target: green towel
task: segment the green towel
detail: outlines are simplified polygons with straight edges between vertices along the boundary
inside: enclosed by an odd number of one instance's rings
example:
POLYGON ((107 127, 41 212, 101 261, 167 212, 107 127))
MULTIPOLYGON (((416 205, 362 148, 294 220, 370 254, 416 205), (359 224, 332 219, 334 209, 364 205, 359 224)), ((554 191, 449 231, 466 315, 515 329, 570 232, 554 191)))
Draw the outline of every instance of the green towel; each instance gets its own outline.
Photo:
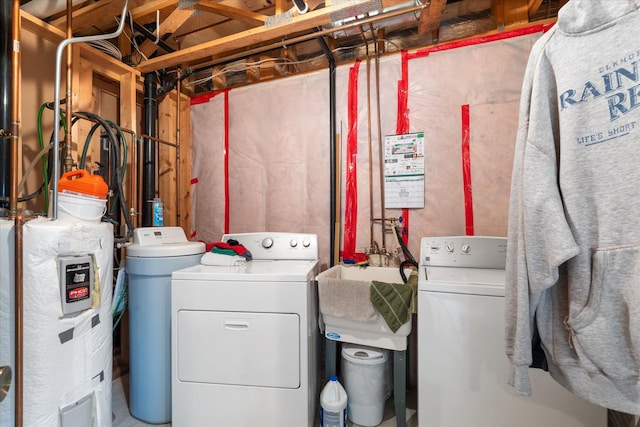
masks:
POLYGON ((377 309, 384 319, 389 327, 394 333, 404 324, 410 319, 412 313, 417 313, 416 300, 417 284, 418 278, 416 273, 412 273, 407 284, 391 283, 382 282, 373 280, 370 289, 370 299, 373 306, 377 309))

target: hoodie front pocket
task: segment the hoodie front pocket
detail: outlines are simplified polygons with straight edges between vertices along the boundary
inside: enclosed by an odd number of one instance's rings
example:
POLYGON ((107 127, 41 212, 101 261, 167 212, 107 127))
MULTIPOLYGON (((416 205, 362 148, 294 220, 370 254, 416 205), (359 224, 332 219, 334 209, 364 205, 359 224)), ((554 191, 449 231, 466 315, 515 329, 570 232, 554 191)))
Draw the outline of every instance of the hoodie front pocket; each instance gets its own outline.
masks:
POLYGON ((627 247, 602 248, 595 251, 592 257, 592 269, 590 293, 587 305, 578 315, 567 320, 567 325, 571 328, 573 344, 581 362, 590 370, 596 369, 613 378, 638 377, 640 357, 640 247, 629 246, 627 247))

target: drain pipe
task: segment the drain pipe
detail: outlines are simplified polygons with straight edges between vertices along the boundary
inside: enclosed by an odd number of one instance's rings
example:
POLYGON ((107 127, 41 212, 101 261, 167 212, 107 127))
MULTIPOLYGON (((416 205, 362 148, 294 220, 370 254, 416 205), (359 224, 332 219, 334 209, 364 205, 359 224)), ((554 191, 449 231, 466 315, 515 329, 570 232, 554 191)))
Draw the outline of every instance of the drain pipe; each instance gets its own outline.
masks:
MULTIPOLYGON (((10 195, 10 184, 13 159, 12 160, 11 148, 12 142, 10 126, 11 118, 12 93, 11 88, 11 60, 13 49, 13 42, 10 31, 0 31, 0 71, 1 75, 0 82, 0 179, 0 207, 8 207, 10 195)), ((0 4, 0 27, 4 29, 11 28, 12 22, 12 11, 14 6, 12 1, 2 1, 0 4)))
MULTIPOLYGON (((87 42, 110 39, 119 36, 123 30, 126 18, 126 13, 129 0, 125 0, 119 25, 115 32, 102 35, 88 36, 72 38, 68 38, 62 41, 58 46, 56 52, 55 76, 54 85, 54 129, 55 123, 60 116, 60 85, 61 61, 62 53, 66 47, 74 43, 87 42)), ((59 133, 57 130, 53 132, 54 136, 53 147, 53 171, 52 178, 53 182, 52 197, 52 219, 57 221, 57 208, 59 165, 59 133)), ((71 122, 68 116, 69 127, 71 122)), ((66 142, 70 144, 71 140, 66 142)))
POLYGON ((336 208, 337 201, 336 180, 337 161, 336 156, 336 66, 334 57, 324 38, 320 36, 316 38, 326 56, 329 63, 330 103, 330 267, 339 261, 336 256, 336 247, 339 243, 336 238, 336 223, 337 219, 336 208))
MULTIPOLYGON (((143 203, 142 210, 142 226, 148 227, 153 225, 153 201, 156 196, 156 143, 151 139, 145 138, 142 146, 143 151, 142 160, 142 199, 143 203)), ((144 75, 144 121, 143 126, 145 135, 154 138, 157 136, 157 121, 158 113, 157 90, 157 78, 155 72, 151 72, 144 75)))

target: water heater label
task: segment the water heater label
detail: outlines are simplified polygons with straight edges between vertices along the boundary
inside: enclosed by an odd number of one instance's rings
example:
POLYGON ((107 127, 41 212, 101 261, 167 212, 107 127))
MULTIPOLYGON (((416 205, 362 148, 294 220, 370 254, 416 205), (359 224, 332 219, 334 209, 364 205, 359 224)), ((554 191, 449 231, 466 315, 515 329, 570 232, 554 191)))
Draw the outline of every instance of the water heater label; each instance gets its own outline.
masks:
POLYGON ((66 266, 66 302, 68 303, 83 300, 89 298, 90 294, 90 283, 89 279, 90 267, 90 263, 82 263, 78 264, 71 264, 66 266))
POLYGON ((93 265, 93 258, 88 255, 84 256, 75 256, 59 257, 58 261, 59 267, 59 271, 62 309, 63 315, 71 315, 82 311, 91 308, 92 303, 91 296, 94 284, 93 281, 94 270, 93 265))

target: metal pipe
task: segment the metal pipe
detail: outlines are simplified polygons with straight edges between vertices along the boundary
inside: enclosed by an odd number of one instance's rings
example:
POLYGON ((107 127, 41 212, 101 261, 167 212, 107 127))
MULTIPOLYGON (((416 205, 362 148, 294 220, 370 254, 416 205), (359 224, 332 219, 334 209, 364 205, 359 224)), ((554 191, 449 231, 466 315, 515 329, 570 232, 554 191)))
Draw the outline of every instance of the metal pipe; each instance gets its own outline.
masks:
POLYGON ((371 121, 371 72, 370 74, 371 63, 369 49, 369 44, 364 33, 362 26, 360 26, 360 30, 361 36, 365 44, 366 54, 366 71, 367 93, 367 115, 368 125, 367 129, 368 139, 368 160, 369 165, 368 169, 369 177, 369 198, 370 242, 370 252, 373 253, 375 240, 374 235, 374 223, 373 218, 374 214, 373 211, 374 207, 373 192, 373 161, 372 146, 371 121))
POLYGON ((64 39, 58 46, 56 52, 55 77, 54 84, 54 144, 53 167, 52 216, 53 221, 57 219, 57 206, 59 165, 59 132, 55 131, 56 127, 55 122, 60 116, 60 74, 61 58, 63 50, 69 45, 80 42, 87 42, 114 38, 120 35, 124 27, 128 2, 128 0, 125 0, 122 12, 122 16, 118 27, 115 32, 102 35, 88 36, 64 39))
MULTIPOLYGON (((155 41, 156 36, 145 27, 137 23, 131 19, 134 29, 142 34, 146 38, 150 40, 155 41)), ((168 53, 172 53, 176 51, 168 45, 163 41, 159 40, 156 44, 168 53)))
MULTIPOLYGON (((9 31, 0 31, 0 146, 0 207, 8 207, 11 194, 10 190, 11 174, 13 161, 11 151, 11 133, 10 129, 11 115, 10 106, 12 105, 11 74, 12 70, 11 65, 11 60, 13 49, 13 43, 11 39, 9 31)), ((13 1, 2 1, 0 4, 0 28, 11 28, 12 22, 12 14, 14 6, 13 1)))
POLYGON ((337 201, 336 178, 337 165, 336 154, 336 66, 334 57, 325 40, 320 35, 316 39, 325 53, 329 63, 329 70, 330 96, 329 100, 330 106, 330 267, 336 264, 339 260, 337 256, 336 245, 340 243, 336 241, 336 223, 337 219, 336 208, 337 201))
MULTIPOLYGON (((380 51, 376 42, 375 55, 375 71, 376 93, 377 120, 378 142, 379 171, 380 187, 380 200, 381 218, 385 219, 385 200, 384 177, 384 161, 383 156, 384 150, 381 126, 380 87, 380 51)), ((383 219, 381 232, 382 238, 382 254, 384 255, 387 251, 385 229, 385 222, 383 219)), ((371 25, 371 31, 373 34, 373 29, 371 25)))
POLYGON ((15 266, 14 295, 14 299, 15 308, 14 312, 15 334, 15 343, 14 354, 15 362, 14 397, 15 401, 14 410, 14 419, 15 427, 22 427, 23 423, 23 298, 23 232, 24 218, 21 213, 15 216, 14 228, 15 248, 14 260, 15 266))
POLYGON ((157 119, 158 115, 157 92, 157 80, 155 72, 151 72, 144 75, 144 122, 143 124, 145 135, 143 135, 142 176, 142 226, 151 226, 153 221, 153 208, 152 204, 153 200, 156 196, 156 187, 157 183, 156 176, 156 144, 152 143, 157 135, 157 119))
MULTIPOLYGON (((180 210, 180 190, 181 192, 180 181, 181 141, 180 128, 181 122, 180 117, 181 111, 180 107, 181 95, 181 80, 179 77, 176 83, 176 91, 177 95, 176 104, 176 226, 180 226, 181 213, 180 210)), ((182 70, 178 69, 178 75, 180 76, 182 70)))
POLYGON ((388 19, 410 13, 414 13, 422 10, 425 6, 422 5, 409 8, 381 14, 344 24, 338 27, 320 30, 316 31, 289 39, 283 40, 267 45, 252 49, 242 51, 236 54, 218 58, 201 64, 193 70, 193 73, 209 69, 216 65, 231 62, 235 60, 245 58, 284 46, 289 46, 307 41, 313 38, 317 38, 320 36, 328 35, 338 31, 342 31, 355 26, 370 24, 383 19, 388 19))
MULTIPOLYGON (((66 95, 65 99, 66 117, 69 123, 66 127, 65 140, 67 148, 66 151, 66 156, 64 160, 64 168, 65 172, 70 172, 73 167, 73 158, 71 154, 72 128, 71 123, 72 111, 72 85, 73 75, 72 70, 73 54, 73 50, 70 46, 66 51, 66 95)), ((73 37, 72 26, 72 10, 73 4, 72 0, 67 0, 66 21, 66 33, 67 39, 71 39, 73 37)), ((57 126, 57 124, 54 120, 54 130, 57 126)), ((57 180, 59 178, 55 175, 53 179, 57 180)))
POLYGON ((11 178, 11 188, 9 204, 9 208, 10 212, 17 213, 18 191, 18 166, 20 135, 20 119, 19 102, 21 73, 20 36, 20 5, 19 0, 13 0, 12 23, 12 41, 13 39, 11 82, 12 82, 11 95, 11 126, 10 133, 12 165, 11 178))
POLYGON ((145 139, 149 139, 149 140, 157 142, 164 145, 170 146, 175 148, 176 144, 159 138, 144 134, 139 136, 141 137, 140 138, 144 140, 145 139))
POLYGON ((23 333, 23 255, 23 230, 24 218, 17 210, 18 190, 18 157, 20 137, 19 114, 19 104, 21 65, 21 59, 19 46, 20 40, 20 0, 14 0, 12 14, 12 31, 13 47, 11 80, 12 80, 12 119, 11 126, 12 162, 13 166, 11 183, 12 189, 10 197, 10 211, 15 214, 14 239, 14 321, 15 325, 14 334, 15 387, 14 392, 14 421, 15 427, 22 427, 23 423, 23 333))

